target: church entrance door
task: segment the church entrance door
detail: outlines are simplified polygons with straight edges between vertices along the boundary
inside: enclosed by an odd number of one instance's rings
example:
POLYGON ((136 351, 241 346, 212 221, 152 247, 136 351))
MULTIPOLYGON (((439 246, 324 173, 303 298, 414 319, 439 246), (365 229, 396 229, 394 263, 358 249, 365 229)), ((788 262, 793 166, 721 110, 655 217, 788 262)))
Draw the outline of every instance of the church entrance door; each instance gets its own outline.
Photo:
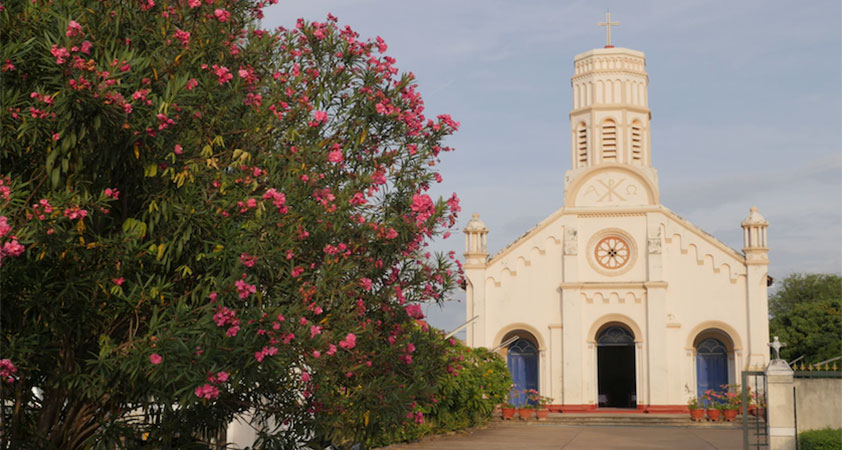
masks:
POLYGON ((526 405, 528 396, 522 391, 530 389, 538 390, 538 365, 537 350, 534 344, 528 340, 521 338, 510 345, 507 354, 507 362, 515 387, 511 395, 511 400, 514 405, 519 406, 526 405))
POLYGON ((725 390, 722 386, 728 384, 728 362, 727 349, 723 343, 717 339, 713 338, 708 338, 701 342, 697 348, 697 357, 696 361, 697 373, 697 392, 699 397, 702 397, 707 390, 711 390, 715 392, 720 392, 725 390))
POLYGON ((633 408, 637 406, 636 396, 635 353, 634 338, 630 331, 620 326, 611 326, 600 332, 597 341, 598 406, 603 407, 626 408, 633 408))

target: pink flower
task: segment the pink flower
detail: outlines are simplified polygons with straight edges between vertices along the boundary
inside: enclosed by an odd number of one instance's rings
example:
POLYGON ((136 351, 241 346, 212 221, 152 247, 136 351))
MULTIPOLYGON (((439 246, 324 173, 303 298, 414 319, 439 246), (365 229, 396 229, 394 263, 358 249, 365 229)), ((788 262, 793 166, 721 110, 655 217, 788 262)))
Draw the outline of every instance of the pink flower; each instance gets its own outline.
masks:
POLYGON ((191 33, 184 31, 180 29, 177 29, 175 33, 175 38, 179 40, 184 48, 187 48, 188 46, 191 33))
POLYGON ((319 358, 321 356, 321 352, 317 350, 314 350, 312 354, 314 358, 319 358))
POLYGON ((248 298, 252 294, 256 293, 256 285, 251 285, 242 280, 238 280, 234 283, 238 292, 238 296, 242 299, 248 298))
POLYGON ((372 287, 372 281, 368 278, 362 278, 360 281, 360 286, 366 291, 370 291, 372 287))
POLYGON ((236 316, 236 312, 225 307, 218 307, 217 311, 213 317, 214 322, 216 323, 218 327, 222 327, 230 324, 239 323, 235 316, 236 316))
POLYGON ((56 59, 56 64, 62 64, 70 57, 70 53, 67 49, 63 47, 59 47, 54 44, 51 48, 50 52, 56 59))
POLYGON ((227 22, 230 18, 230 14, 227 10, 223 9, 215 9, 214 14, 219 21, 222 22, 227 22))
POLYGON ((25 247, 18 242, 13 235, 12 240, 11 240, 3 244, 2 248, 0 248, 0 265, 2 265, 2 259, 7 256, 11 256, 15 257, 20 255, 25 251, 25 247))
POLYGON ((384 40, 379 36, 376 37, 376 39, 379 53, 385 53, 388 47, 384 40))
POLYGON ((196 8, 201 6, 201 0, 188 0, 188 5, 192 8, 196 8))
POLYGON ((72 220, 78 219, 82 219, 86 217, 88 213, 86 210, 81 209, 77 206, 73 206, 75 207, 65 209, 64 214, 67 217, 72 220))
POLYGON ((82 34, 82 28, 80 24, 74 20, 71 20, 68 25, 66 29, 66 37, 73 37, 77 35, 82 34))
POLYGON ((199 83, 198 82, 195 78, 191 78, 191 79, 187 81, 186 85, 186 89, 191 90, 197 86, 198 86, 199 83))
POLYGON ((210 400, 219 397, 219 390, 214 385, 206 384, 198 387, 194 390, 194 394, 198 397, 210 400))
POLYGON ((86 54, 90 54, 91 49, 93 45, 90 41, 86 40, 82 42, 80 51, 86 54))
POLYGON ((337 350, 337 348, 335 345, 331 344, 330 343, 328 351, 325 353, 329 356, 331 356, 335 354, 337 350))
POLYGON ((311 127, 316 127, 323 123, 327 121, 328 117, 327 113, 323 111, 315 111, 313 115, 313 120, 307 123, 311 127))
POLYGON ((424 315, 421 306, 417 304, 410 304, 405 307, 405 310, 409 317, 416 319, 423 319, 424 315))
POLYGON ((124 282, 125 281, 124 277, 120 277, 118 278, 112 279, 112 282, 118 286, 121 286, 124 282))
POLYGON ((253 267, 255 264, 257 260, 257 256, 253 256, 249 255, 246 253, 242 253, 240 256, 240 260, 243 265, 247 267, 253 267))
POLYGON ((154 353, 150 355, 149 359, 151 364, 156 365, 160 364, 162 362, 162 358, 159 354, 155 353, 154 353))
POLYGON ((309 382, 310 378, 310 374, 306 371, 302 371, 301 378, 303 382, 309 382))
POLYGON ((181 155, 183 152, 183 148, 181 145, 177 144, 174 147, 174 153, 177 155, 181 155))
POLYGON ((343 161, 344 157, 341 151, 339 150, 334 150, 328 153, 328 160, 329 162, 338 163, 343 161))
POLYGON ((9 233, 11 229, 11 225, 8 225, 7 218, 6 216, 0 216, 0 237, 2 237, 9 233))
POLYGON ((310 327, 311 338, 313 338, 317 335, 321 334, 322 332, 323 327, 322 326, 318 326, 314 325, 310 327))
POLYGON ((218 78, 218 83, 221 85, 226 83, 233 79, 233 76, 228 68, 224 66, 213 65, 212 67, 214 71, 218 78))
POLYGON ((229 376, 228 372, 222 371, 221 371, 216 374, 216 380, 221 383, 222 383, 228 380, 229 376))
POLYGON ((355 347, 356 343, 356 336, 352 333, 348 333, 345 339, 339 342, 339 346, 342 348, 347 349, 352 349, 355 347))
POLYGON ((18 370, 14 364, 8 359, 0 359, 0 379, 8 383, 13 383, 15 380, 14 375, 18 370))
POLYGON ((105 195, 110 198, 114 199, 118 199, 120 192, 115 188, 106 188, 104 191, 105 195))

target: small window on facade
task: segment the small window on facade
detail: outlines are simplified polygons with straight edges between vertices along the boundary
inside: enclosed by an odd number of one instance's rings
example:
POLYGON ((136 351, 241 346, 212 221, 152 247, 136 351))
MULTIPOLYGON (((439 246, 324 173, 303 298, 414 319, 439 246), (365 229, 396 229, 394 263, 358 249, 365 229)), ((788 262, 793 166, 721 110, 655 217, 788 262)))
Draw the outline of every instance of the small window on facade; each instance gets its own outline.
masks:
POLYGON ((617 162, 617 134, 615 122, 610 119, 608 119, 602 123, 602 160, 606 162, 617 162))
POLYGON ((631 132, 631 155, 633 161, 642 161, 642 135, 640 122, 636 121, 632 123, 631 132))
POLYGON ((584 123, 579 123, 577 130, 577 163, 579 167, 587 165, 587 131, 586 127, 584 123))

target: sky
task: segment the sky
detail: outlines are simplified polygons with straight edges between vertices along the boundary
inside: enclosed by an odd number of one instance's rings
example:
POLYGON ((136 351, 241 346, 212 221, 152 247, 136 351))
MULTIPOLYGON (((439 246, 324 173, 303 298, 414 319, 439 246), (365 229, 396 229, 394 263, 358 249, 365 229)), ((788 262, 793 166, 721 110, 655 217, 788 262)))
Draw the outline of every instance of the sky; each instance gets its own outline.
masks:
MULTIPOLYGON (((606 8, 620 25, 612 28, 612 44, 646 53, 651 120, 652 164, 658 169, 661 203, 735 249, 743 248, 741 222, 753 205, 769 220, 770 275, 779 280, 794 272, 842 273, 842 2, 821 0, 798 2, 773 0, 549 1, 489 1, 283 0, 267 9, 263 27, 294 26, 297 17, 324 22, 329 11, 366 38, 383 37, 400 71, 415 73, 428 117, 446 113, 462 124, 459 131, 446 142, 456 151, 443 155, 440 170, 444 180, 432 192, 445 197, 456 191, 461 199, 462 213, 451 238, 433 243, 434 250, 464 252, 464 236, 460 231, 476 211, 489 229, 488 252, 496 253, 563 205, 563 176, 570 167, 569 113, 572 107, 571 77, 574 55, 605 45, 605 30, 596 23, 604 20, 606 8)), ((449 331, 465 321, 464 291, 456 291, 451 302, 426 307, 430 324, 449 331)))

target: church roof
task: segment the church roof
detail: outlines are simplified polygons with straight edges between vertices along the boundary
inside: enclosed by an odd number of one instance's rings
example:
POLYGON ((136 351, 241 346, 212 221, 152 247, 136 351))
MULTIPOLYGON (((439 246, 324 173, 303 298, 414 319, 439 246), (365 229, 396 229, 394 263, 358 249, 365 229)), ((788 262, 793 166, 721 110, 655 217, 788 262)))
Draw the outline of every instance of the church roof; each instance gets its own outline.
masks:
MULTIPOLYGON (((651 207, 647 207, 644 211, 657 211, 663 213, 671 219, 693 232, 731 256, 741 261, 745 261, 745 257, 744 253, 729 246, 714 236, 698 227, 663 205, 651 207)), ((583 211, 574 210, 563 207, 558 210, 531 228, 488 259, 489 265, 495 262, 516 248, 522 243, 560 217, 564 215, 572 215, 585 212, 583 211)), ((609 211, 598 211, 604 213, 609 211)))

